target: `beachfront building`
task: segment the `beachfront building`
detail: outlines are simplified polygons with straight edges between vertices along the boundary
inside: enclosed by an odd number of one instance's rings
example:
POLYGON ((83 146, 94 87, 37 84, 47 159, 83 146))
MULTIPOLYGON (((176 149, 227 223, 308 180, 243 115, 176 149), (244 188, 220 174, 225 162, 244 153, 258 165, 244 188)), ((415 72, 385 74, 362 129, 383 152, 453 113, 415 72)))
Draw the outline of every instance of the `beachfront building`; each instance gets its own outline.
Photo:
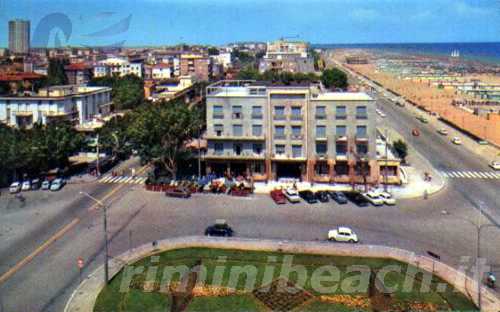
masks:
POLYGON ((143 64, 140 62, 130 62, 128 59, 115 57, 111 57, 104 60, 98 62, 94 67, 94 77, 117 76, 122 77, 130 74, 139 77, 143 77, 143 64))
MULTIPOLYGON (((255 181, 278 180, 282 178, 293 178, 304 181, 350 183, 370 183, 375 184, 380 182, 379 167, 376 150, 375 101, 365 93, 323 92, 317 85, 307 84, 288 86, 251 81, 221 81, 207 87, 207 151, 204 157, 208 172, 221 176, 252 176, 255 181)), ((392 172, 397 175, 398 169, 392 172)))
POLYGON ((105 87, 91 87, 71 85, 56 86, 40 89, 38 93, 27 96, 0 96, 0 121, 8 125, 22 128, 29 127, 38 122, 44 124, 54 119, 66 119, 81 125, 91 120, 111 103, 111 88, 105 87))
POLYGON ((259 71, 264 72, 269 70, 281 72, 290 72, 295 73, 300 72, 305 73, 314 72, 314 59, 309 55, 308 50, 309 47, 307 43, 303 42, 299 42, 282 40, 279 40, 274 42, 268 43, 266 53, 259 64, 259 71))

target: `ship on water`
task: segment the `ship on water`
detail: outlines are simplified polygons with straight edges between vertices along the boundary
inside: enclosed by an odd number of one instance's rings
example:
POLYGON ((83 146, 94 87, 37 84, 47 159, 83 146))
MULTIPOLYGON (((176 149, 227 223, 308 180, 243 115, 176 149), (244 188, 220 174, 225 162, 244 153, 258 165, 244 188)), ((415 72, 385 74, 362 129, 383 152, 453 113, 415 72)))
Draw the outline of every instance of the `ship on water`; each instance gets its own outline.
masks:
POLYGON ((459 50, 453 50, 451 54, 451 57, 455 58, 459 58, 460 57, 460 53, 459 50))

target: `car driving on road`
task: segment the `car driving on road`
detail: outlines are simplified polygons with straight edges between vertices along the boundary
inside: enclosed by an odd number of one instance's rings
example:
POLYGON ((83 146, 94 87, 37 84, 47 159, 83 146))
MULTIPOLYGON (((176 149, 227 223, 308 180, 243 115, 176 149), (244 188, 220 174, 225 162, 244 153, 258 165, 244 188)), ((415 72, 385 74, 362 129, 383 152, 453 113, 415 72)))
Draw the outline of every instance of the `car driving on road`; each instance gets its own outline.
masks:
POLYGON ((495 170, 500 170, 500 161, 493 161, 490 163, 490 167, 495 170))
POLYGON ((458 137, 453 137, 451 140, 452 143, 456 145, 461 145, 462 143, 461 139, 458 137))
POLYGON ((442 135, 444 136, 448 135, 448 130, 443 128, 442 128, 437 131, 437 132, 442 135))
POLYGON ((351 229, 350 228, 345 226, 341 226, 328 232, 328 240, 332 241, 341 242, 358 243, 359 241, 357 234, 351 229))

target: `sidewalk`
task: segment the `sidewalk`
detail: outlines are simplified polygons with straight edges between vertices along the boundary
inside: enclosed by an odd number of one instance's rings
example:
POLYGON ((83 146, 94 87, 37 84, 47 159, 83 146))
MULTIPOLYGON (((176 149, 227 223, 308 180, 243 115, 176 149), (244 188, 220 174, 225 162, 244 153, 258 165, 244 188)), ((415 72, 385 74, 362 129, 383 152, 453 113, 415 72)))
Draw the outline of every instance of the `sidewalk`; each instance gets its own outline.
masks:
MULTIPOLYGON (((474 301, 477 296, 477 282, 462 272, 443 263, 423 255, 418 255, 413 252, 401 249, 383 246, 371 245, 361 245, 335 244, 313 241, 289 241, 265 239, 231 238, 217 238, 201 236, 190 236, 162 240, 154 247, 150 244, 146 244, 126 252, 110 261, 110 280, 127 264, 132 264, 141 259, 160 252, 182 248, 198 247, 203 248, 215 248, 260 251, 268 251, 336 256, 357 256, 371 258, 388 258, 415 265, 417 267, 432 272, 454 286, 458 291, 471 296, 474 301)), ((104 286, 103 275, 104 277, 103 266, 101 266, 83 281, 72 294, 65 307, 64 312, 92 312, 97 298, 104 286)), ((496 312, 500 310, 500 298, 484 286, 481 286, 483 312, 496 312)))
MULTIPOLYGON (((426 192, 428 197, 429 196, 438 192, 445 187, 445 180, 437 170, 432 166, 428 160, 424 158, 421 154, 408 144, 408 155, 406 159, 408 165, 401 165, 400 168, 404 177, 405 183, 401 186, 388 186, 388 191, 396 198, 402 199, 417 198, 424 198, 426 192), (432 178, 430 182, 424 180, 425 172, 429 173, 432 178)), ((381 126, 383 127, 378 127, 380 133, 385 133, 387 130, 388 139, 389 143, 399 140, 407 141, 397 132, 393 128, 381 126)))

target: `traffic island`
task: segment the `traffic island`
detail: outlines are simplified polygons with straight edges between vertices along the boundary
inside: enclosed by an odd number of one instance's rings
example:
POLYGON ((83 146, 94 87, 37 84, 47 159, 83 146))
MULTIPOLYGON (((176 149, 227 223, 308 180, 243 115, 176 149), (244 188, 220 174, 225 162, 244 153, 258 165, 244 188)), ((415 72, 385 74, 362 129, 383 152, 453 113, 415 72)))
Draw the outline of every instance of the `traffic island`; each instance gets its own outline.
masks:
MULTIPOLYGON (((153 311, 177 308, 187 311, 262 311, 277 310, 325 311, 335 309, 339 311, 369 311, 385 309, 393 311, 422 310, 428 311, 439 310, 471 311, 475 309, 474 303, 477 284, 462 273, 434 259, 398 249, 380 246, 354 245, 313 242, 298 242, 226 238, 186 237, 160 241, 156 246, 144 245, 112 260, 111 269, 112 280, 105 288, 102 280, 103 272, 101 268, 84 281, 73 294, 64 311, 116 311, 122 309, 129 311, 153 311)), ((482 294, 483 311, 499 311, 500 300, 484 288, 482 294)))

